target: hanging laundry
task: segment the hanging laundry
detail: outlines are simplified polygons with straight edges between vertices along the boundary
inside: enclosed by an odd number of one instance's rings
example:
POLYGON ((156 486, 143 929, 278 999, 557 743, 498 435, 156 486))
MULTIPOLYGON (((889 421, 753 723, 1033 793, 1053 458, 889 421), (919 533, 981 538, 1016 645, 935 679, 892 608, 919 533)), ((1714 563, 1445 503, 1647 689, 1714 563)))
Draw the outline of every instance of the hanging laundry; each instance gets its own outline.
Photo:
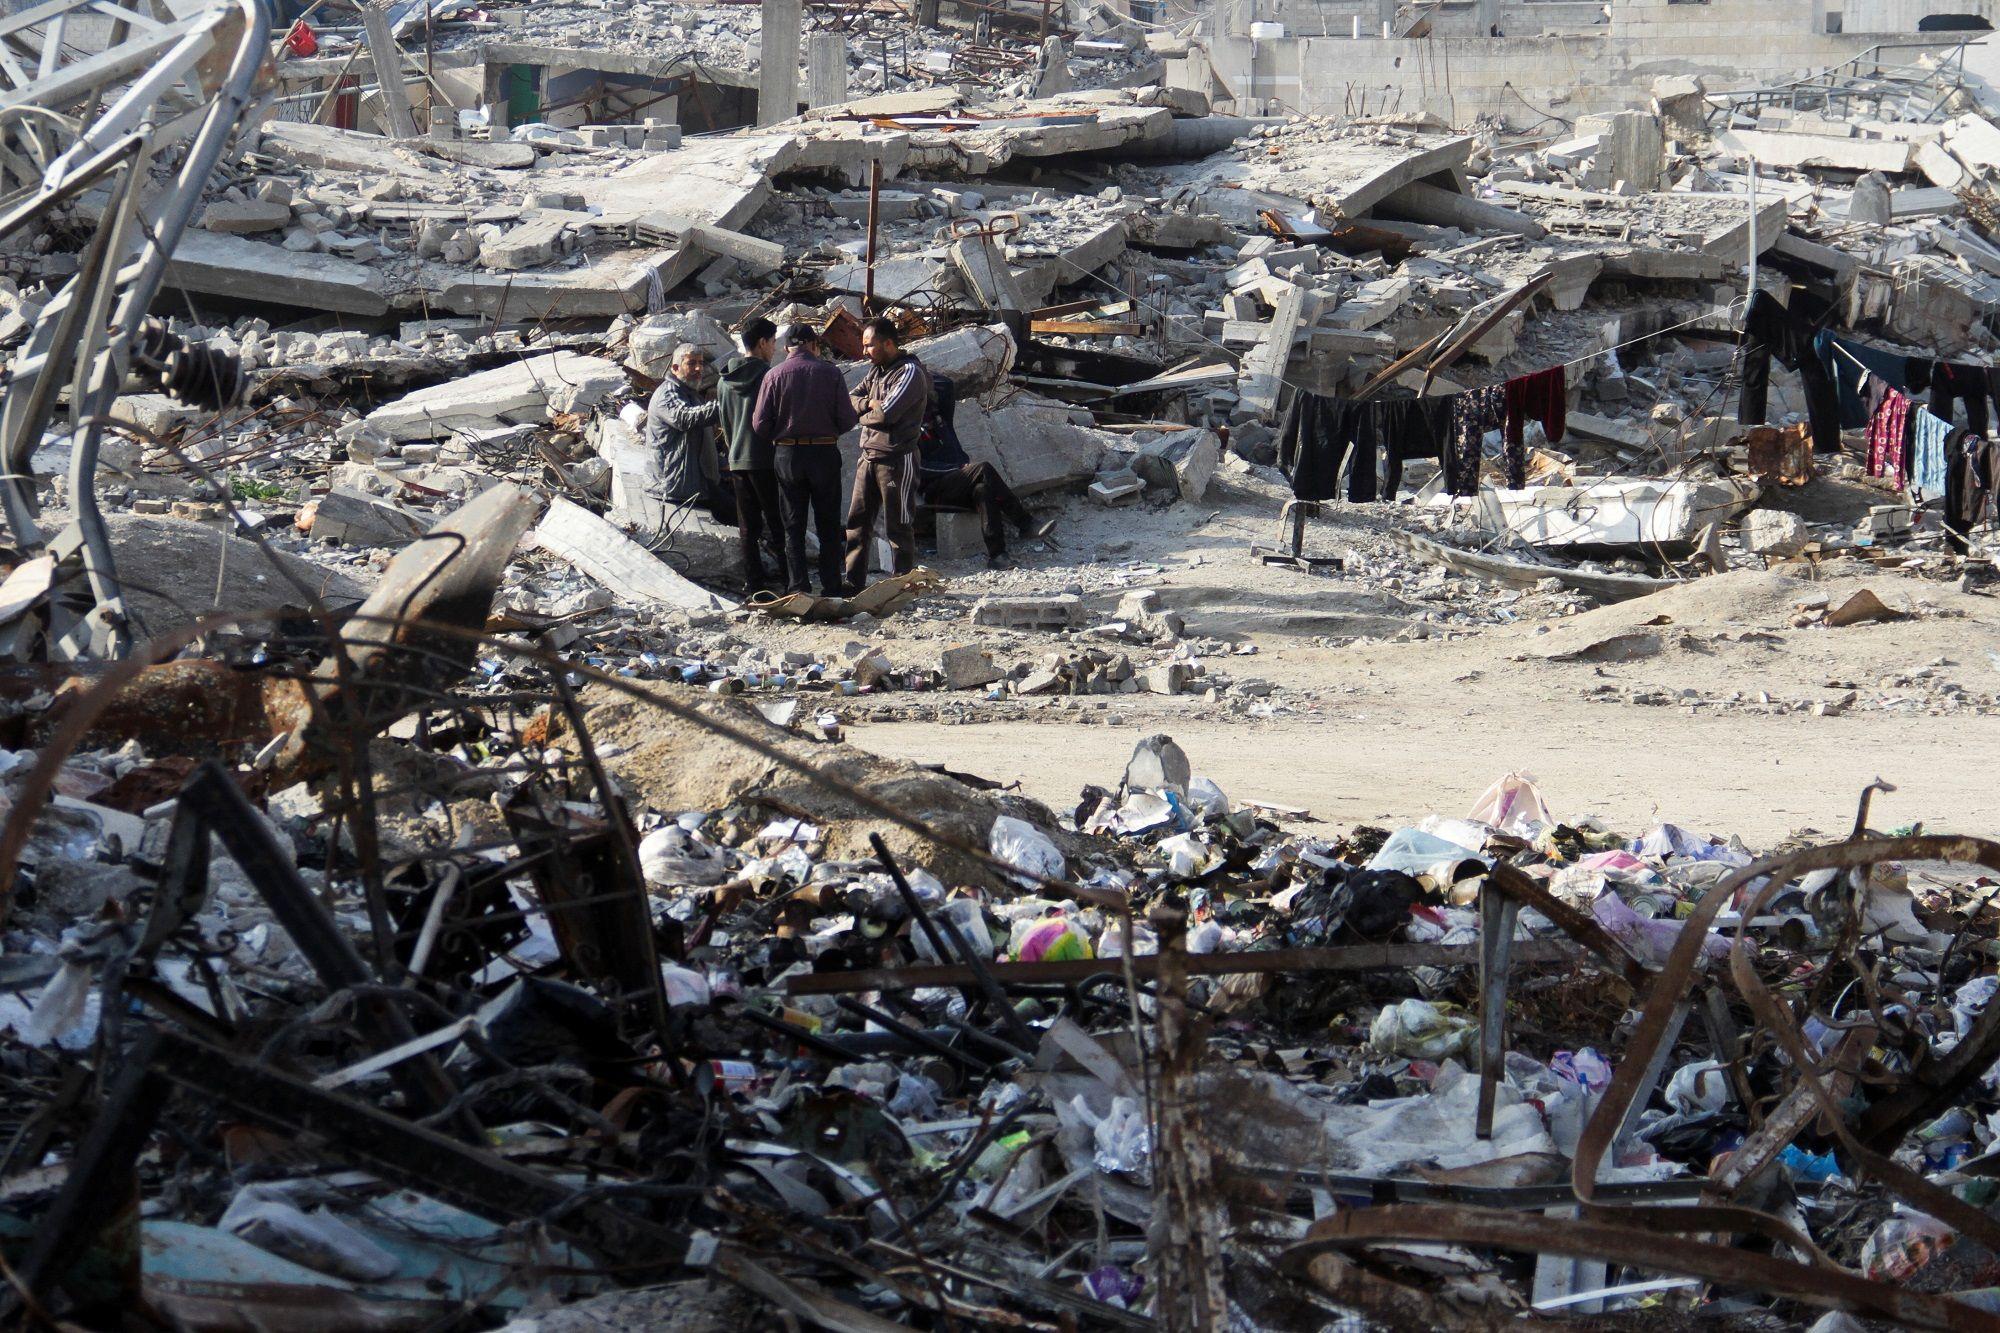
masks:
POLYGON ((1996 491, 1996 474, 2000 474, 2000 443, 1976 435, 1966 434, 1956 438, 1948 452, 1944 507, 1945 535, 1949 548, 1962 555, 1968 550, 1968 535, 1986 519, 1996 491))
POLYGON ((1745 318, 1738 420, 1745 425, 1762 424, 1767 420, 1770 365, 1773 355, 1801 377, 1816 450, 1825 453, 1840 449, 1840 407, 1835 383, 1814 345, 1819 329, 1812 321, 1778 303, 1768 292, 1759 291, 1752 299, 1745 318))
POLYGON ((1451 418, 1443 449, 1444 484, 1448 493, 1455 496, 1475 496, 1479 489, 1479 476, 1485 435, 1503 427, 1507 416, 1507 389, 1503 384, 1469 390, 1451 397, 1451 418))
POLYGON ((1952 423, 1956 404, 1962 403, 1966 413, 1966 424, 1975 435, 1983 436, 1988 433, 1989 420, 1987 408, 1989 393, 1986 369, 1979 366, 1939 362, 1931 366, 1929 410, 1941 419, 1952 423))
POLYGON ((1912 403, 1902 392, 1886 386, 1868 427, 1868 473, 1872 476, 1889 478, 1897 488, 1903 487, 1907 476, 1906 447, 1912 403))
POLYGON ((1909 486, 1912 496, 1919 501, 1943 496, 1946 488, 1946 446, 1954 431, 1951 423, 1918 406, 1914 413, 1912 464, 1909 486))
POLYGON ((1531 418, 1541 422, 1551 443, 1559 442, 1565 433, 1567 397, 1566 375, 1563 366, 1512 379, 1505 386, 1505 426, 1507 486, 1517 489, 1525 485, 1525 421, 1531 418))
POLYGON ((1869 376, 1907 393, 1909 386, 1903 381, 1906 357, 1825 331, 1816 334, 1814 345, 1829 375, 1835 383, 1841 426, 1845 429, 1859 428, 1867 425, 1872 415, 1872 406, 1867 400, 1862 386, 1869 376))
POLYGON ((1392 497, 1400 484, 1403 459, 1439 456, 1441 443, 1434 434, 1433 413, 1416 398, 1355 400, 1299 393, 1288 412, 1281 432, 1279 464, 1291 480, 1296 499, 1317 500, 1339 498, 1344 487, 1347 500, 1362 503, 1392 497))

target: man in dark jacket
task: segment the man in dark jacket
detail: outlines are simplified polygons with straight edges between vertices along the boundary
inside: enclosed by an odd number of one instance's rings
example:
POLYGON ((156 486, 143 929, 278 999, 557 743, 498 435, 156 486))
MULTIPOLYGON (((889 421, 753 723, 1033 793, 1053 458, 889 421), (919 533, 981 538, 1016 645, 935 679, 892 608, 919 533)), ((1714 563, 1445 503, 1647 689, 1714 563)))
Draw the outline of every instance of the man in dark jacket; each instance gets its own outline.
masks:
POLYGON ((884 517, 895 575, 913 568, 915 549, 914 520, 918 489, 918 444, 931 404, 931 378, 918 359, 901 349, 899 331, 889 319, 877 317, 864 326, 863 347, 872 367, 852 396, 861 427, 861 446, 847 518, 846 576, 850 588, 865 586, 870 564, 870 543, 878 512, 884 517))
POLYGON ((661 454, 663 500, 670 505, 685 505, 699 500, 717 519, 728 519, 732 507, 722 485, 720 459, 716 444, 717 403, 703 393, 703 385, 710 363, 709 353, 698 345, 683 343, 675 349, 668 374, 650 399, 646 427, 647 443, 661 454))
POLYGON ((782 586, 786 583, 782 520, 773 443, 755 432, 751 421, 761 384, 770 368, 777 330, 770 320, 759 317, 750 320, 738 335, 746 354, 733 356, 723 364, 717 389, 718 417, 729 480, 734 492, 746 589, 752 594, 782 586), (776 574, 767 575, 765 565, 767 557, 776 574))
POLYGON ((990 568, 1007 568, 1013 563, 1007 553, 1005 524, 1012 521, 1024 537, 1046 537, 1055 528, 1055 519, 1036 520, 992 463, 970 460, 954 429, 955 387, 949 377, 932 376, 933 406, 920 438, 919 488, 922 502, 935 508, 972 509, 979 515, 990 568))
POLYGON ((841 571, 841 529, 838 505, 841 463, 838 439, 858 424, 858 414, 849 400, 841 371, 822 357, 821 334, 811 326, 797 321, 787 327, 788 357, 763 377, 750 423, 754 434, 773 443, 786 545, 789 592, 810 592, 805 546, 806 523, 810 512, 819 545, 819 577, 822 596, 837 597, 846 592, 841 571))

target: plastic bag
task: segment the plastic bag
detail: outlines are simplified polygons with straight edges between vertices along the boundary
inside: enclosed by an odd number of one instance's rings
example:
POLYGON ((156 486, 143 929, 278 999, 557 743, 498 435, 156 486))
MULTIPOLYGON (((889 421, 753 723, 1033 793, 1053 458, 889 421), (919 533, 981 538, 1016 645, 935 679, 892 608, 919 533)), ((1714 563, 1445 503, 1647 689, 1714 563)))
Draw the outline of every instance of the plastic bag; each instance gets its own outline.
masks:
POLYGON ((1441 1060, 1454 1056, 1470 1054, 1476 1042, 1476 1029, 1469 1019, 1446 1013, 1440 1006, 1418 999, 1407 999, 1380 1011, 1371 1025, 1367 1046, 1375 1054, 1413 1059, 1441 1060))
POLYGON ((1114 1098, 1110 1112, 1096 1124, 1094 1132, 1095 1162, 1099 1170, 1143 1178, 1148 1174, 1151 1150, 1150 1128, 1143 1107, 1132 1097, 1120 1096, 1114 1098))
MULTIPOLYGON (((1113 920, 1099 936, 1096 947, 1096 955, 1100 958, 1119 958, 1124 956, 1122 923, 1113 920)), ((1133 954, 1136 957, 1158 954, 1158 941, 1151 927, 1141 922, 1133 922, 1133 954)))
POLYGON ((1732 1101, 1732 1090, 1723 1063, 1710 1060, 1691 1063, 1676 1070, 1669 1080, 1665 1092, 1666 1101, 1676 1111, 1685 1115, 1718 1112, 1732 1101))
POLYGON ((1901 1281, 1923 1268, 1952 1243, 1956 1234, 1943 1223, 1925 1214, 1912 1213, 1892 1217, 1879 1224, 1863 1246, 1860 1263, 1864 1276, 1874 1280, 1901 1281))
POLYGON ((1010 948, 1010 956, 1017 961, 1025 962, 1088 959, 1093 956, 1089 941, 1075 923, 1059 915, 1035 921, 1015 923, 1010 948))
POLYGON ((1158 849, 1169 857, 1169 871, 1174 878, 1184 879, 1197 873, 1210 854, 1210 849, 1191 834, 1180 834, 1164 840, 1158 844, 1158 849))
POLYGON ((701 973, 673 963, 662 963, 661 970, 666 997, 669 1008, 684 1005, 708 1006, 712 1001, 712 992, 707 978, 701 973))
MULTIPOLYGON (((931 910, 932 918, 944 917, 950 920, 972 952, 982 959, 990 961, 994 956, 994 944, 980 904, 971 898, 957 898, 931 910)), ((917 926, 912 926, 911 940, 919 959, 934 963, 948 961, 937 957, 928 932, 917 926)), ((940 933, 950 945, 950 935, 940 927, 940 933)))
POLYGON ((1187 791, 1187 802, 1189 807, 1204 820, 1213 820, 1227 817, 1230 811, 1228 798, 1214 781, 1204 776, 1198 776, 1190 782, 1187 791))
POLYGON ((1530 775, 1520 772, 1509 772, 1490 786, 1476 801, 1467 818, 1519 836, 1531 837, 1536 827, 1553 825, 1556 821, 1530 775))
POLYGON ((1393 870, 1412 875, 1422 874, 1447 865, 1454 867, 1466 860, 1486 861, 1472 850, 1438 835, 1407 827, 1393 833, 1369 862, 1366 868, 1372 870, 1393 870))
POLYGON ((677 825, 668 825, 646 835, 639 843, 638 852, 642 873, 648 884, 662 887, 715 885, 727 881, 732 873, 728 862, 720 851, 705 844, 677 825))
POLYGON ((1613 1075, 1613 1068, 1603 1055, 1593 1048, 1586 1047, 1576 1051, 1559 1051, 1552 1056, 1548 1068, 1555 1076, 1579 1085, 1588 1093, 1600 1092, 1610 1085, 1613 1075))
POLYGON ((1020 876, 1026 883, 1063 878, 1067 866, 1062 853, 1048 837, 1026 822, 1009 816, 997 816, 989 836, 989 852, 1024 874, 1020 876))
POLYGON ((332 1276, 366 1282, 382 1281, 396 1274, 401 1264, 396 1255, 322 1207, 307 1214, 279 1186, 250 1184, 238 1191, 220 1220, 219 1228, 278 1256, 332 1276))

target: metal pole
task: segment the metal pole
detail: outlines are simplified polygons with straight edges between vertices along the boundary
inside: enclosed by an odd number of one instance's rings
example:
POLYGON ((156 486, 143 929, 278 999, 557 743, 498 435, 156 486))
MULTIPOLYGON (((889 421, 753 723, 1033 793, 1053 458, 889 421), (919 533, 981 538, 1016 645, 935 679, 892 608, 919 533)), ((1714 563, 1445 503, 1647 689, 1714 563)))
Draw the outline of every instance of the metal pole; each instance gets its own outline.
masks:
POLYGON ((1753 158, 1750 163, 1750 177, 1748 251, 1748 283, 1745 295, 1746 305, 1754 296, 1757 289, 1759 261, 1758 226, 1758 171, 1756 162, 1753 158))
POLYGON ((878 156, 871 161, 865 260, 864 310, 872 316, 875 312, 875 270, 879 199, 881 180, 881 160, 878 156))

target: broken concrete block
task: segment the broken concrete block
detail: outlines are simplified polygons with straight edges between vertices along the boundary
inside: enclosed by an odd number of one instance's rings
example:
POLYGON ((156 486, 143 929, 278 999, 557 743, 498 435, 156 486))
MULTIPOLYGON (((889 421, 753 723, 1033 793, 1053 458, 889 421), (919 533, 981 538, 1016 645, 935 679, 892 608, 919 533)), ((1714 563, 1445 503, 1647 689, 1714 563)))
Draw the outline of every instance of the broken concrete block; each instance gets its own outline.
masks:
POLYGON ((1064 691, 1067 685, 1062 673, 1056 670, 1044 668, 1033 671, 1017 682, 1014 688, 1016 693, 1026 695, 1052 694, 1064 691))
POLYGON ((984 538, 980 515, 971 511, 936 511, 935 515, 937 555, 942 561, 969 558, 984 552, 984 538))
POLYGON ((1795 555, 1804 549, 1812 539, 1807 525, 1797 515, 1781 511, 1755 510, 1744 516, 1742 534, 1746 549, 1756 555, 1781 557, 1795 555))
POLYGON ((256 200, 238 202, 219 199, 208 204, 201 216, 199 226, 204 230, 228 234, 252 234, 278 230, 287 226, 291 220, 291 211, 287 203, 256 200))
POLYGON ((625 365, 652 379, 662 379, 669 373, 673 351, 681 342, 690 342, 707 349, 718 362, 734 352, 734 344, 726 330, 702 311, 687 311, 651 317, 631 331, 627 338, 625 365))
POLYGON ((480 263, 487 268, 509 271, 528 270, 553 262, 560 252, 562 235, 573 225, 573 219, 566 213, 553 211, 529 219, 506 232, 497 239, 483 243, 480 249, 480 263))
POLYGON ((946 649, 940 654, 939 668, 949 687, 956 689, 976 689, 998 680, 1004 675, 985 648, 965 645, 946 649))
POLYGON ((1123 786, 1126 791, 1171 791, 1184 796, 1192 777, 1191 764, 1184 750, 1165 734, 1156 734, 1143 739, 1136 745, 1124 775, 1123 786))
POLYGON ((1191 504, 1203 501, 1221 456, 1221 444, 1216 432, 1205 429, 1180 432, 1174 437, 1178 456, 1173 461, 1176 487, 1183 501, 1191 504))
POLYGON ((1169 433, 1144 445, 1132 462, 1133 470, 1149 485, 1175 489, 1186 502, 1197 503, 1203 498, 1221 457, 1220 438, 1203 427, 1169 433))
POLYGON ((1872 171, 1862 175, 1856 182, 1849 202, 1848 217, 1849 222, 1866 223, 1886 227, 1894 220, 1890 183, 1882 173, 1872 171))
POLYGON ((552 412, 578 412, 592 409, 626 384, 625 374, 614 362, 569 351, 557 351, 413 392, 374 410, 361 421, 361 432, 394 441, 444 439, 463 432, 546 421, 552 412))
POLYGON ((1191 677, 1191 669, 1186 663, 1172 662, 1146 668, 1141 675, 1143 687, 1150 693, 1162 695, 1178 695, 1184 692, 1191 677))
POLYGON ((1045 597, 1023 596, 982 597, 972 608, 973 624, 1012 629, 1066 629, 1080 626, 1084 619, 1084 610, 1080 597, 1065 594, 1045 597))
POLYGON ((1095 502, 1109 507, 1113 507, 1136 502, 1144 492, 1146 483, 1136 471, 1124 469, 1117 472, 1106 474, 1091 484, 1087 493, 1089 498, 1095 502))
POLYGON ((631 605, 645 610, 731 610, 735 604, 689 581, 647 549, 590 512, 558 496, 534 531, 540 548, 565 561, 631 605))
POLYGON ((687 243, 716 256, 736 261, 754 276, 777 271, 786 261, 786 250, 783 245, 710 224, 703 224, 689 229, 685 237, 687 243))
MULTIPOLYGON (((915 215, 920 196, 906 191, 892 190, 880 190, 875 199, 878 224, 905 220, 915 215)), ((857 222, 866 222, 870 201, 866 194, 858 196, 837 196, 826 199, 826 205, 835 215, 857 222)))
POLYGON ((113 420, 127 422, 152 436, 164 436, 179 428, 212 415, 201 408, 189 406, 163 394, 132 394, 118 397, 112 403, 109 414, 113 420))
POLYGON ((423 533, 429 525, 430 519, 349 488, 337 487, 319 500, 311 534, 317 540, 332 540, 342 545, 362 547, 403 547, 423 533))

